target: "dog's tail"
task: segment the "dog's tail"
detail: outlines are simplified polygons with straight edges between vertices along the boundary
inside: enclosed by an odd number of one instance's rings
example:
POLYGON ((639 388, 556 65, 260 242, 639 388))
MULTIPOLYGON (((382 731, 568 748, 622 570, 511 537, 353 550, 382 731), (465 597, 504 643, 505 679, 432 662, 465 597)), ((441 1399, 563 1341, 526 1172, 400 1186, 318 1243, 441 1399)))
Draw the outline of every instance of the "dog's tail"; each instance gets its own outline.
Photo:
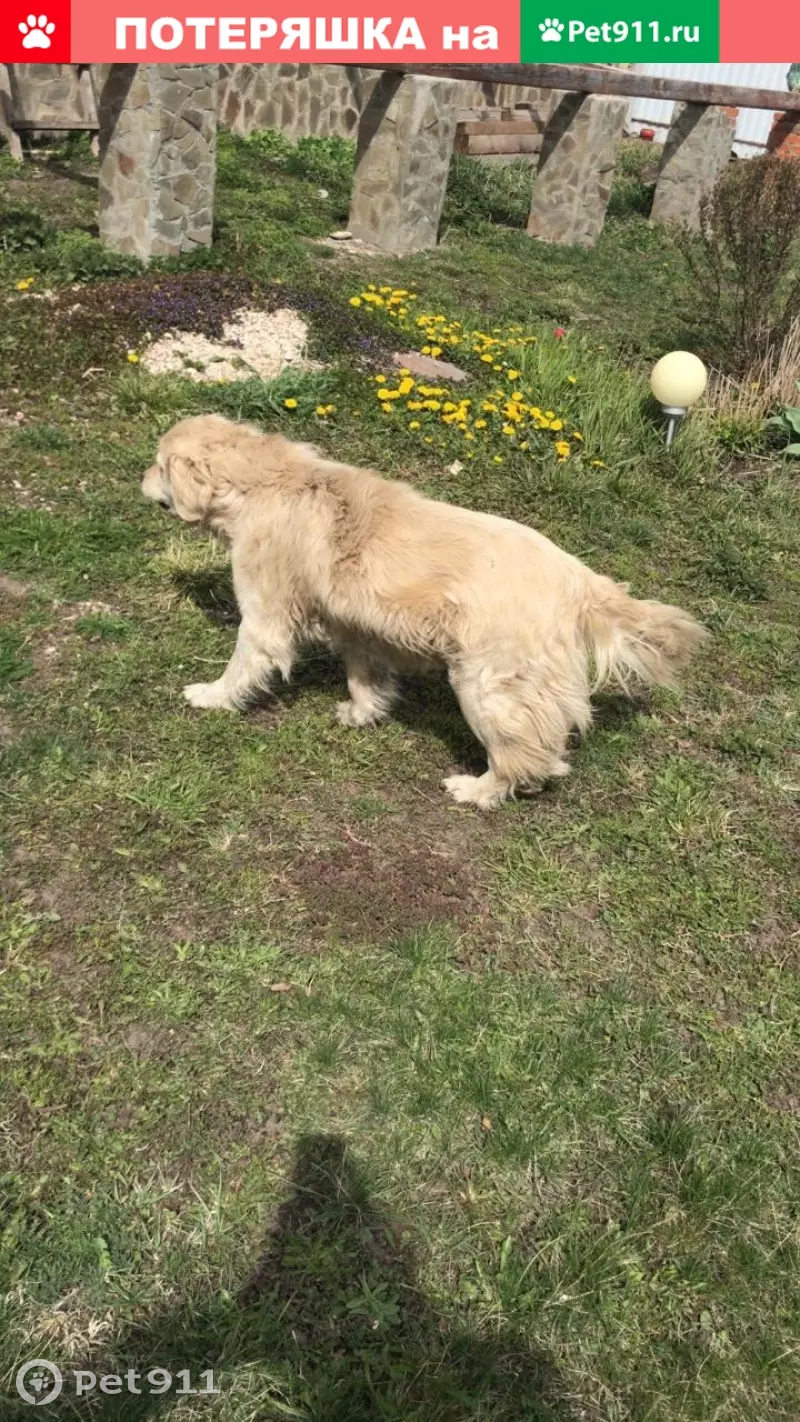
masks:
POLYGON ((630 596, 626 587, 596 574, 591 583, 584 613, 582 631, 594 664, 593 691, 612 684, 627 692, 634 682, 674 687, 677 674, 709 634, 690 614, 677 607, 654 601, 637 600, 630 596))

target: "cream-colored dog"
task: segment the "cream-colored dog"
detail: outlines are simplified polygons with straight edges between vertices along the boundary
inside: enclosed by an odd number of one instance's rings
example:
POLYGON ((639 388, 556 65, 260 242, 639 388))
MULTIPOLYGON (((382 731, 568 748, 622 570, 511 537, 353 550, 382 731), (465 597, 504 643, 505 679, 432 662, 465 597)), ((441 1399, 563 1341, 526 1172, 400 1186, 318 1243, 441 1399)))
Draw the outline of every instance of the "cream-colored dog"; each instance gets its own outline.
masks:
POLYGON ((328 460, 314 448, 209 414, 183 421, 161 440, 156 464, 143 476, 143 493, 188 523, 203 526, 229 543, 241 622, 234 654, 219 681, 186 687, 184 694, 192 707, 242 709, 277 670, 287 680, 301 642, 320 636, 335 645, 344 660, 351 699, 337 708, 341 723, 362 728, 388 718, 402 670, 444 665, 469 726, 487 751, 489 768, 482 776, 454 775, 443 782, 453 798, 485 809, 568 771, 564 753, 573 727, 585 732, 591 723, 590 693, 609 682, 625 687, 632 681, 668 684, 705 633, 689 614, 671 605, 632 599, 625 588, 594 572, 536 531, 511 521, 426 499, 406 485, 328 460))

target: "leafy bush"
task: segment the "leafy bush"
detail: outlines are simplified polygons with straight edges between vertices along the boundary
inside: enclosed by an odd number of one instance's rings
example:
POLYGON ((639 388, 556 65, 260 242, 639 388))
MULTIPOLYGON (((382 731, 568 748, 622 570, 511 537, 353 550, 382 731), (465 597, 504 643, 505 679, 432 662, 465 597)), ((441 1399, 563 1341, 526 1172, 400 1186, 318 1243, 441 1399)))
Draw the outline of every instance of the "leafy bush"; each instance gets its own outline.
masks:
POLYGON ((302 178, 327 190, 335 206, 347 211, 352 187, 355 158, 355 146, 352 141, 336 136, 324 137, 304 137, 292 148, 286 161, 286 170, 294 176, 302 178))
POLYGON ((0 207, 0 250, 8 254, 29 252, 43 248, 54 236, 54 228, 37 213, 27 208, 11 207, 4 209, 0 207))
POLYGON ((238 194, 236 221, 238 227, 244 215, 288 224, 305 235, 317 235, 333 221, 346 219, 349 209, 356 146, 349 140, 337 136, 301 138, 296 144, 276 130, 260 130, 243 137, 222 133, 218 147, 218 175, 221 191, 238 194), (326 198, 320 198, 317 192, 303 192, 291 179, 302 179, 311 187, 325 190, 326 198), (244 211, 241 204, 241 193, 248 193, 252 200, 244 211), (272 181, 265 184, 265 173, 271 174, 272 181))
POLYGON ((142 270, 142 263, 135 257, 114 252, 105 247, 95 238, 84 232, 60 232, 48 247, 46 254, 46 271, 57 279, 68 282, 82 282, 104 277, 134 275, 142 270))
POLYGON ((464 154, 454 154, 450 168, 442 221, 442 226, 472 229, 489 222, 515 227, 525 227, 530 208, 533 168, 523 161, 499 165, 481 162, 464 154))
POLYGON ((635 213, 647 218, 650 214, 659 162, 662 151, 661 145, 654 145, 635 139, 622 143, 619 153, 614 180, 607 211, 608 218, 623 218, 635 213))
POLYGON ((281 131, 272 129, 253 131, 239 141, 249 154, 254 154, 269 165, 276 167, 285 167, 293 146, 291 142, 281 131))
MULTIPOLYGON (((777 431, 782 440, 788 440, 783 449, 783 453, 791 456, 800 457, 800 407, 786 405, 779 415, 769 422, 771 427, 777 431)), ((800 391, 800 380, 796 386, 800 391)))
POLYGON ((696 285, 709 342, 709 354, 724 370, 743 371, 784 340, 794 319, 800 314, 800 271, 796 263, 795 243, 800 235, 800 165, 769 155, 730 165, 702 205, 700 240, 684 232, 680 243, 696 285))

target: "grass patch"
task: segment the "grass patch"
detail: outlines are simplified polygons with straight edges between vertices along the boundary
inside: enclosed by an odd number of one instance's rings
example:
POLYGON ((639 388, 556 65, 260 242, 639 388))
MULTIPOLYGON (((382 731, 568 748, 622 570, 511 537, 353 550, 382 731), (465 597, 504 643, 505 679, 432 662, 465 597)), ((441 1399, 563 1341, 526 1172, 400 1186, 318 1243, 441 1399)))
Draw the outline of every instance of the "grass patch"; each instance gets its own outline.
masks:
MULTIPOLYGON (((0 932, 0 1399, 4 1418, 28 1413, 13 1387, 17 1366, 32 1357, 99 1372, 213 1370, 218 1396, 89 1396, 80 1403, 88 1419, 288 1418, 452 1422, 792 1418, 797 1412, 798 1048, 796 832, 800 514, 796 484, 782 460, 734 456, 717 417, 696 412, 669 451, 647 393, 648 361, 703 334, 680 326, 686 272, 668 238, 626 207, 592 253, 539 246, 511 227, 515 174, 507 169, 482 210, 472 168, 454 176, 448 201, 462 209, 438 251, 400 261, 316 260, 304 238, 329 231, 347 192, 349 145, 288 145, 272 136, 222 140, 218 243, 207 255, 143 272, 87 270, 80 292, 62 293, 65 249, 100 250, 81 228, 88 156, 80 146, 0 174, 5 204, 41 215, 36 247, 0 253, 0 337, 14 423, 1 423, 0 682, 2 917, 0 932), (568 782, 486 820, 447 804, 437 782, 477 752, 444 680, 410 682, 393 722, 362 736, 333 721, 343 674, 324 652, 307 656, 293 683, 245 718, 191 712, 180 687, 212 676, 229 658, 237 616, 225 551, 166 521, 138 492, 160 430, 203 408, 253 420, 416 482, 433 495, 529 521, 641 594, 684 601, 715 633, 681 696, 666 692, 629 704, 603 697, 568 782), (218 327, 241 298, 300 306, 325 370, 220 386, 149 377, 126 359, 159 317, 218 327), (469 373, 422 412, 390 358, 398 344, 438 346, 469 373)), ((75 1414, 69 1384, 53 1416, 75 1414)))

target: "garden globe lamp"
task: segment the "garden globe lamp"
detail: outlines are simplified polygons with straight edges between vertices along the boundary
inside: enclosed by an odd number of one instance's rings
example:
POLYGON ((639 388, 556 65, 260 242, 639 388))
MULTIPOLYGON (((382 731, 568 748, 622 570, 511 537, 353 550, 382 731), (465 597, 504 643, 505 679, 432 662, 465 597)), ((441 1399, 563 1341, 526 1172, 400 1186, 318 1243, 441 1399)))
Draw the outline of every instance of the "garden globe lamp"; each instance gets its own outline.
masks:
POLYGON ((668 419, 667 436, 667 447, 672 443, 677 423, 699 399, 705 390, 708 379, 706 368, 696 355, 683 351, 674 351, 661 358, 653 368, 650 381, 651 391, 668 419))

